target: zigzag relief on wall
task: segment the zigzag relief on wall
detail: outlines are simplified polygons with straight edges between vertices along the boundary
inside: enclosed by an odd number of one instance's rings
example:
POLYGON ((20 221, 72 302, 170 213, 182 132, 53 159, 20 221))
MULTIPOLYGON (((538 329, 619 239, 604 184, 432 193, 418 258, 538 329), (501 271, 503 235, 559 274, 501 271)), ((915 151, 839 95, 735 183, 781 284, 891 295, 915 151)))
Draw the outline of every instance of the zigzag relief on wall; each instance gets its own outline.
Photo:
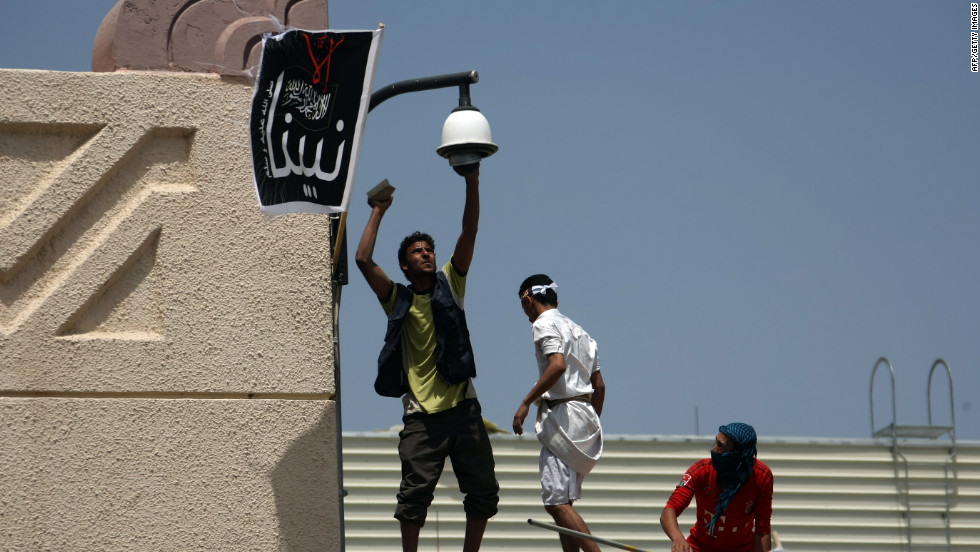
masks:
POLYGON ((58 336, 77 340, 94 339, 106 339, 152 341, 163 339, 163 318, 160 291, 153 270, 161 231, 159 227, 148 235, 146 239, 86 303, 67 320, 57 331, 58 336))
POLYGON ((155 128, 141 130, 115 123, 101 127, 25 123, 0 125, 0 194, 13 200, 0 209, 0 334, 9 335, 28 326, 47 335, 72 338, 161 339, 163 294, 153 275, 164 218, 161 208, 167 204, 166 196, 197 191, 196 178, 189 162, 194 130, 185 128, 155 128))
POLYGON ((103 127, 95 125, 47 125, 43 132, 38 132, 38 126, 31 124, 0 124, 0 188, 4 195, 0 205, 0 228, 5 228, 37 198, 54 179, 53 175, 62 172, 82 150, 81 146, 92 138, 103 127))

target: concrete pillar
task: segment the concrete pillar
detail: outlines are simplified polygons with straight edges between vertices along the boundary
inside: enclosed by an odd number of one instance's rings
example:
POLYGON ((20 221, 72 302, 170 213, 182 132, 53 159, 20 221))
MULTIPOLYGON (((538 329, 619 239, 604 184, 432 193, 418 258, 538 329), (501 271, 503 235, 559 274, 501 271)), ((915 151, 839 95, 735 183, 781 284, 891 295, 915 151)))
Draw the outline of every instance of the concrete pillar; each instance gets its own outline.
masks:
MULTIPOLYGON (((253 85, 248 78, 189 72, 171 67, 170 71, 65 72, 0 70, 0 267, 0 550, 340 550, 342 529, 337 440, 329 224, 325 216, 297 215, 269 218, 259 213, 252 177, 247 124, 253 85)), ((185 6, 182 16, 211 2, 120 1, 120 12, 130 5, 185 6)))

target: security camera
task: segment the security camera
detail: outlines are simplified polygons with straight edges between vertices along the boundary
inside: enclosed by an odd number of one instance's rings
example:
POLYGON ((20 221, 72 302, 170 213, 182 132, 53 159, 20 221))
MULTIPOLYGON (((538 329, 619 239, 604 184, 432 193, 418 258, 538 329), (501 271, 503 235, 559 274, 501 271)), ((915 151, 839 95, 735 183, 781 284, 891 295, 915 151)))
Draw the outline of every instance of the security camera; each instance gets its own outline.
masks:
POLYGON ((487 120, 477 108, 470 105, 456 107, 444 123, 442 131, 442 145, 436 149, 437 154, 447 159, 456 172, 465 176, 475 171, 478 167, 481 160, 493 154, 498 150, 498 146, 492 142, 492 134, 487 120))

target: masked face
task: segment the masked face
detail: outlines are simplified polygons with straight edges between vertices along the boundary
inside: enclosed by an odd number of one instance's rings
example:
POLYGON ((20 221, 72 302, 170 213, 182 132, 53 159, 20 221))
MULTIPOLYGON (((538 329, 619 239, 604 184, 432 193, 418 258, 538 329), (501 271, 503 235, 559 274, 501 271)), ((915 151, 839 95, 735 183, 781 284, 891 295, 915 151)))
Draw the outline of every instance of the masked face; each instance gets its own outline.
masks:
POLYGON ((741 456, 732 451, 722 453, 712 450, 711 455, 712 465, 719 474, 728 474, 735 471, 738 467, 742 459, 741 456))
POLYGON ((730 474, 736 470, 742 457, 734 452, 735 444, 733 440, 723 433, 719 432, 716 437, 715 443, 711 450, 711 455, 712 463, 718 473, 723 476, 730 474))

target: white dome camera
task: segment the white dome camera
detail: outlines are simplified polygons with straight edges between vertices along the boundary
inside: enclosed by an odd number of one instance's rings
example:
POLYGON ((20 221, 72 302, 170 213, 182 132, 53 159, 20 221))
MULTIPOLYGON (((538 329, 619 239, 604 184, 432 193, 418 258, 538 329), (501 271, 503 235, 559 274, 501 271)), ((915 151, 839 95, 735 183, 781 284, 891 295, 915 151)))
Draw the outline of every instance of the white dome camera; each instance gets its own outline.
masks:
POLYGON ((382 88, 372 94, 369 105, 369 112, 381 103, 394 96, 405 93, 454 86, 459 86, 459 103, 446 120, 442 132, 442 143, 437 149, 437 154, 445 158, 458 174, 467 176, 477 170, 482 159, 491 155, 499 149, 493 142, 489 125, 485 117, 471 103, 469 86, 480 79, 476 70, 414 79, 397 82, 382 88))
POLYGON ((453 110, 445 122, 442 131, 442 145, 436 149, 438 155, 448 159, 450 165, 460 174, 465 175, 475 169, 481 160, 495 153, 498 149, 497 145, 493 143, 491 131, 488 121, 478 109, 472 106, 461 106, 453 110))

